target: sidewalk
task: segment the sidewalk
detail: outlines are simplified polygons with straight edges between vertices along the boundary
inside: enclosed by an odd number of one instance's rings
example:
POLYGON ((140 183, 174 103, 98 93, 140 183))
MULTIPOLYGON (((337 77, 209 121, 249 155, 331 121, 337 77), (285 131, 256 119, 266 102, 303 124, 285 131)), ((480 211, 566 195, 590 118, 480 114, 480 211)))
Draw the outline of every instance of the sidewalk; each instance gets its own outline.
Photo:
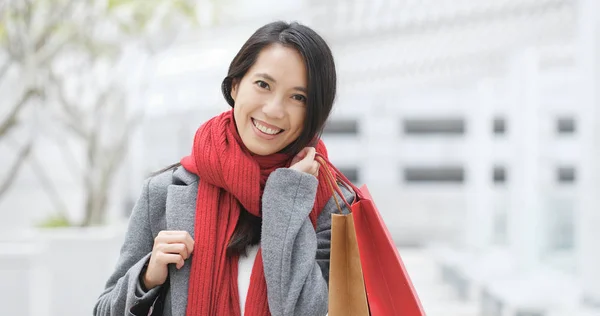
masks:
POLYGON ((400 248, 399 251, 403 261, 420 298, 427 316, 480 316, 476 302, 464 302, 459 299, 453 289, 442 282, 440 269, 436 266, 431 254, 428 253, 426 249, 412 248, 400 248))

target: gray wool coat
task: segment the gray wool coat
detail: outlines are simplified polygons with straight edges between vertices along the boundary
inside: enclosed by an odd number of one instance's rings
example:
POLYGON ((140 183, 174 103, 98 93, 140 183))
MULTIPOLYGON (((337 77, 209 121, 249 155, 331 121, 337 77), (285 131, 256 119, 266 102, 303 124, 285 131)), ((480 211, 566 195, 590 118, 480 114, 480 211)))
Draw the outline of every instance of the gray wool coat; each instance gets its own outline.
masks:
MULTIPOLYGON (((316 231, 308 218, 315 199, 318 181, 314 176, 283 167, 273 172, 269 177, 264 190, 262 201, 263 222, 261 243, 269 306, 272 316, 312 315, 326 315, 328 307, 328 283, 331 230, 331 214, 338 211, 332 198, 327 204, 318 219, 316 231)), ((94 308, 94 316, 147 315, 155 305, 159 294, 164 303, 163 316, 184 316, 186 311, 190 266, 189 261, 178 271, 173 264, 169 265, 169 287, 159 286, 145 292, 140 285, 140 275, 151 254, 155 237, 162 230, 184 230, 194 237, 194 224, 199 177, 180 167, 149 178, 145 183, 142 193, 133 210, 118 262, 94 308)), ((346 200, 351 201, 353 195, 342 187, 346 200)))

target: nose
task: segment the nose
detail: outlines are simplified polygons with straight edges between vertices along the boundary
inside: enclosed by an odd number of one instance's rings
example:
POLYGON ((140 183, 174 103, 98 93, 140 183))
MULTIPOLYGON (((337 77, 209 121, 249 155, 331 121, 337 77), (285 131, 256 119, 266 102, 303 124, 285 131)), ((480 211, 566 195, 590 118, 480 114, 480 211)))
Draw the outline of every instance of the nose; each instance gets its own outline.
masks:
POLYGON ((278 119, 282 119, 284 116, 284 105, 281 99, 279 98, 273 98, 262 107, 262 110, 265 115, 271 118, 278 119))

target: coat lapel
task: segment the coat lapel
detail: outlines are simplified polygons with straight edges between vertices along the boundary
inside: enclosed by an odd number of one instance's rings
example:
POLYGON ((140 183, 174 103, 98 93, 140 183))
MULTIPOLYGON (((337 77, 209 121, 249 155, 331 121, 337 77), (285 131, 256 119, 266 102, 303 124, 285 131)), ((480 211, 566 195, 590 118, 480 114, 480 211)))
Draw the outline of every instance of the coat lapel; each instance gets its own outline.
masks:
MULTIPOLYGON (((194 228, 198 182, 198 178, 181 167, 173 173, 174 180, 174 184, 168 187, 166 205, 166 222, 167 230, 174 230, 187 231, 194 239, 194 228)), ((191 257, 186 260, 184 266, 178 271, 174 265, 169 265, 170 289, 171 308, 173 316, 184 316, 186 311, 191 261, 191 257)))

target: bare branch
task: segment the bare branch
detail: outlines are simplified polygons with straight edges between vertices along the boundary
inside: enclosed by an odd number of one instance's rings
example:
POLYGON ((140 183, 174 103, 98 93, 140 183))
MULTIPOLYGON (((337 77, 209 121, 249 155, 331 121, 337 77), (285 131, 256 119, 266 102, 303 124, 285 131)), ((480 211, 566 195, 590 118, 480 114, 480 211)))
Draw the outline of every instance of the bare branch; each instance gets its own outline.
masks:
MULTIPOLYGON (((131 117, 128 121, 118 143, 109 151, 111 154, 108 159, 105 172, 107 174, 111 174, 115 172, 118 165, 124 158, 126 154, 132 132, 136 129, 141 122, 142 118, 141 114, 136 114, 131 117)), ((140 113, 141 111, 137 112, 140 113)))
POLYGON ((66 115, 66 117, 61 117, 60 119, 67 128, 76 135, 82 139, 86 139, 89 135, 89 134, 85 129, 81 115, 77 109, 77 107, 69 101, 68 101, 65 93, 63 84, 62 79, 57 76, 52 72, 49 73, 50 80, 55 86, 55 90, 57 94, 60 105, 63 110, 62 113, 66 115))
POLYGON ((110 175, 115 171, 117 167, 124 157, 127 151, 127 148, 129 144, 129 135, 127 131, 124 136, 120 140, 120 141, 116 144, 110 149, 108 151, 110 154, 107 159, 107 162, 105 166, 104 174, 110 175))
MULTIPOLYGON (((5 45, 6 51, 10 58, 8 59, 18 62, 22 61, 22 50, 23 46, 19 37, 13 34, 16 28, 15 24, 9 23, 5 23, 6 47, 5 45)), ((6 10, 13 11, 13 7, 6 10)))
POLYGON ((28 34, 31 30, 32 20, 32 16, 33 4, 31 0, 25 0, 24 2, 23 0, 24 6, 24 18, 25 30, 28 34))
POLYGON ((82 125, 77 122, 76 120, 70 119, 60 118, 63 124, 67 129, 67 130, 71 132, 82 140, 86 140, 89 136, 89 133, 84 129, 82 125))
POLYGON ((99 171, 98 176, 95 180, 96 186, 89 186, 90 192, 86 206, 86 216, 83 225, 88 225, 101 223, 106 218, 104 213, 107 202, 107 197, 109 196, 110 184, 113 182, 121 163, 126 156, 131 134, 134 129, 138 126, 142 119, 142 109, 129 118, 125 123, 123 131, 118 140, 107 146, 102 148, 102 155, 95 163, 95 169, 99 171))
POLYGON ((4 65, 0 68, 0 85, 3 81, 8 71, 12 65, 12 62, 10 58, 8 58, 8 59, 4 65))
POLYGON ((55 85, 57 95, 61 106, 65 112, 67 114, 71 117, 75 119, 79 119, 78 114, 76 111, 76 107, 67 100, 63 83, 62 78, 58 77, 52 70, 48 73, 49 81, 55 85))
POLYGON ((109 104, 108 99, 114 92, 117 88, 114 84, 112 84, 103 91, 98 97, 95 104, 94 108, 94 112, 97 114, 101 110, 107 106, 109 104))
POLYGON ((96 165, 97 158, 99 158, 98 155, 98 145, 99 141, 97 131, 95 130, 91 130, 89 136, 87 139, 87 145, 86 157, 89 164, 88 168, 91 168, 88 170, 93 170, 93 169, 96 165))
POLYGON ((27 8, 22 6, 17 6, 17 11, 19 18, 14 20, 15 24, 15 29, 17 32, 16 36, 20 47, 20 51, 21 55, 25 55, 27 43, 27 38, 29 34, 27 34, 27 27, 26 23, 27 15, 27 8))
POLYGON ((48 25, 45 26, 43 31, 35 41, 34 47, 35 51, 41 50, 46 44, 49 38, 54 31, 57 26, 63 23, 65 17, 75 2, 75 0, 71 0, 61 8, 60 8, 56 14, 49 19, 48 25))
POLYGON ((53 183, 51 179, 47 174, 39 161, 36 156, 32 153, 29 157, 29 163, 32 168, 42 187, 54 204, 56 210, 62 213, 67 211, 67 205, 53 183))
POLYGON ((60 151, 64 158, 63 161, 69 167, 67 168, 73 177, 74 180, 78 182, 81 180, 79 175, 83 173, 83 169, 77 160, 72 150, 67 143, 64 138, 58 137, 54 137, 54 141, 61 147, 60 151))
POLYGON ((10 129, 16 125, 17 121, 17 116, 27 103, 32 96, 37 96, 41 94, 40 90, 33 88, 26 91, 22 96, 20 100, 13 106, 8 115, 4 120, 5 121, 0 122, 0 138, 7 134, 10 129))
POLYGON ((11 64, 12 65, 10 60, 9 60, 5 62, 5 64, 0 67, 0 83, 10 68, 11 64))
POLYGON ((19 151, 16 158, 12 164, 8 167, 9 172, 7 176, 0 183, 0 200, 8 190, 17 177, 20 170, 30 153, 33 145, 33 141, 31 141, 23 147, 19 151))
POLYGON ((45 49, 40 53, 39 62, 40 65, 46 65, 50 63, 61 51, 64 47, 73 42, 77 37, 75 33, 72 33, 64 39, 58 44, 54 45, 54 47, 45 49))

